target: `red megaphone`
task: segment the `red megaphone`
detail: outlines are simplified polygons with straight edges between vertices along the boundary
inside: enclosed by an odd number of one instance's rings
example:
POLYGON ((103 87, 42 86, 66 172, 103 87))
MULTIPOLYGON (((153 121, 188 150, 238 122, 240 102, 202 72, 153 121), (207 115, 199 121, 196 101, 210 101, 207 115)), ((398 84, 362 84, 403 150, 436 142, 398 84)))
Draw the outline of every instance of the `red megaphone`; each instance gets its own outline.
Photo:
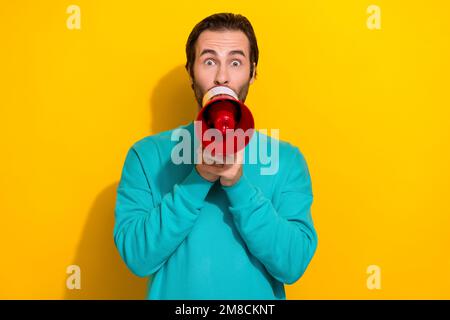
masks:
POLYGON ((219 158, 234 154, 244 148, 249 142, 253 134, 254 128, 254 119, 248 107, 238 99, 237 95, 232 89, 223 86, 219 86, 211 89, 206 93, 203 99, 203 106, 198 115, 196 120, 201 122, 201 126, 197 126, 197 135, 201 140, 203 149, 209 146, 212 151, 212 156, 219 158), (217 131, 213 139, 204 133, 209 129, 216 129, 217 131))

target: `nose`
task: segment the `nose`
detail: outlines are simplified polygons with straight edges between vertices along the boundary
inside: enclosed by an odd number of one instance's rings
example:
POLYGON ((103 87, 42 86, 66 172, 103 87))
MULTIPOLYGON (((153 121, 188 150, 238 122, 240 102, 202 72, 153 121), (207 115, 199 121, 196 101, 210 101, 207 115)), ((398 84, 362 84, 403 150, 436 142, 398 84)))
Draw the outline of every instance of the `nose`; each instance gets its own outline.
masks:
POLYGON ((229 83, 228 73, 227 72, 225 67, 221 66, 218 70, 214 81, 215 85, 225 85, 229 83))

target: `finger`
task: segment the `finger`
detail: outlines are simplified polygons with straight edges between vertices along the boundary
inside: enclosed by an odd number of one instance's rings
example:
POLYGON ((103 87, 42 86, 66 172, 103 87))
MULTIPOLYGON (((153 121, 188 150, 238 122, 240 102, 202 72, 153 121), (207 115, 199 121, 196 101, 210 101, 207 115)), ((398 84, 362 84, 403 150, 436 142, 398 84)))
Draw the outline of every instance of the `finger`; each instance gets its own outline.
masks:
POLYGON ((224 163, 223 160, 222 156, 213 156, 209 153, 204 151, 203 158, 208 165, 217 165, 218 167, 222 167, 224 163))
POLYGON ((233 172, 236 170, 235 165, 224 165, 224 166, 220 168, 215 166, 208 166, 208 173, 210 173, 219 176, 226 176, 232 172, 233 172))
POLYGON ((239 164, 243 164, 243 150, 240 150, 242 151, 239 151, 235 154, 231 154, 226 156, 225 161, 224 163, 227 165, 239 164))
POLYGON ((243 164, 243 161, 244 149, 241 150, 236 153, 236 163, 239 164, 243 164))
POLYGON ((203 162, 202 149, 201 144, 200 147, 199 145, 195 151, 195 163, 198 164, 202 164, 203 162))
POLYGON ((222 168, 217 167, 213 165, 211 165, 203 164, 202 167, 203 170, 210 174, 217 175, 221 174, 223 170, 222 168))

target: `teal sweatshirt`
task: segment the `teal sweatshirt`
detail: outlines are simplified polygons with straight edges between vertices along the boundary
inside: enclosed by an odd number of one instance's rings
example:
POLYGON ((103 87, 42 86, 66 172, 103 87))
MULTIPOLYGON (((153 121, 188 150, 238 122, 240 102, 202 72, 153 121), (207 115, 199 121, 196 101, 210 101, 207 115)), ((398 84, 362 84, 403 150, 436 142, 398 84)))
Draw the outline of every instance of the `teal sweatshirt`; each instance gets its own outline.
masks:
MULTIPOLYGON (((293 284, 303 275, 315 252, 317 245, 317 237, 311 214, 313 198, 310 174, 305 160, 298 148, 279 139, 279 164, 277 174, 267 175, 261 174, 261 168, 268 166, 260 161, 243 164, 243 174, 236 184, 228 187, 222 186, 219 181, 211 183, 199 175, 194 164, 174 164, 171 160, 172 149, 181 141, 171 141, 172 130, 143 138, 134 143, 127 153, 117 191, 115 211, 114 240, 119 253, 128 267, 136 276, 149 277, 147 299, 286 299, 284 284, 293 284)), ((245 150, 246 159, 250 159, 248 152, 251 145, 262 141, 263 133, 256 131, 245 150)), ((193 121, 183 127, 192 134, 192 148, 195 140, 193 121)), ((264 134, 270 155, 270 137, 264 134)))

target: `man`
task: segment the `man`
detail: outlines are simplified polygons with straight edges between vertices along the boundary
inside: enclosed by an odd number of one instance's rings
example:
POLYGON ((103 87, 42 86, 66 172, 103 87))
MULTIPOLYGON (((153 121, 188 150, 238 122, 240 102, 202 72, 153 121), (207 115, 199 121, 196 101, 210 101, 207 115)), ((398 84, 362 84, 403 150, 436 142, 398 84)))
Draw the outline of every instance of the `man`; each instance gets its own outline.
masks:
MULTIPOLYGON (((299 149, 288 143, 263 136, 279 145, 278 169, 275 174, 261 175, 261 163, 252 164, 236 162, 229 164, 206 163, 174 164, 171 155, 176 142, 172 141, 173 130, 147 137, 135 143, 127 154, 117 192, 115 216, 114 240, 122 258, 134 274, 143 277, 151 276, 147 299, 285 299, 284 283, 292 284, 302 276, 316 250, 317 238, 310 211, 313 199, 310 176, 306 162, 299 149)), ((233 90, 241 101, 245 101, 249 87, 255 81, 258 58, 258 47, 252 26, 244 16, 227 13, 209 16, 195 26, 188 39, 186 46, 187 61, 186 65, 197 102, 201 109, 203 96, 213 87, 224 86, 233 90)), ((245 151, 263 135, 256 131, 245 151)), ((193 122, 183 127, 193 134, 193 122)))

